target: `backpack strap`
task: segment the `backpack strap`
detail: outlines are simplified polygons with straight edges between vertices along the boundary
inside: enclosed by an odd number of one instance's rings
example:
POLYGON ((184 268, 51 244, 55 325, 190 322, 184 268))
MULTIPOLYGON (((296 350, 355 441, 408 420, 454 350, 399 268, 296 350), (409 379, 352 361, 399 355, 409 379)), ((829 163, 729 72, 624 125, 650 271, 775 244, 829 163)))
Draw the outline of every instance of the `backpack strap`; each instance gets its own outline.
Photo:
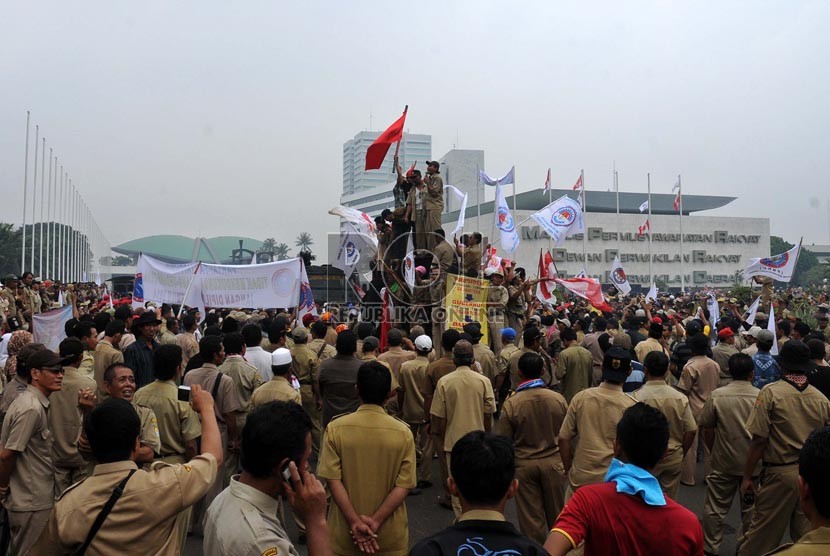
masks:
POLYGON ((116 487, 108 500, 96 518, 83 544, 74 554, 77 556, 83 555, 88 548, 107 517, 122 494, 128 481, 138 469, 132 469, 128 474, 116 487))

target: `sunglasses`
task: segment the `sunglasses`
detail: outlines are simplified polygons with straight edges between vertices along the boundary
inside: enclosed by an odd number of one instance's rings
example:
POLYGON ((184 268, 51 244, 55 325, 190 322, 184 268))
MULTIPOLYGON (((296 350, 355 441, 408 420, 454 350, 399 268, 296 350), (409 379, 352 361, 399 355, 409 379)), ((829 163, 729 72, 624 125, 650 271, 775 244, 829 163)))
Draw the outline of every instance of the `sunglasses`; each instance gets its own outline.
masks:
POLYGON ((39 370, 46 371, 47 371, 53 374, 64 374, 65 372, 64 368, 62 367, 47 367, 39 370))

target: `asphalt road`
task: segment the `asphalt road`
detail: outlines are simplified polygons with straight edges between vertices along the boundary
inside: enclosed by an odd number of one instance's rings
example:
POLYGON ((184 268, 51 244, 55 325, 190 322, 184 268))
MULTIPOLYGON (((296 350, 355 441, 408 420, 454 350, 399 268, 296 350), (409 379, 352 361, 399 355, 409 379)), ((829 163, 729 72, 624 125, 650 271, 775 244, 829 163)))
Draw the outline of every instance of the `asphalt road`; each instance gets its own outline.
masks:
MULTIPOLYGON (((438 506, 437 501, 439 489, 436 485, 431 488, 424 490, 422 494, 408 497, 406 502, 409 519, 410 535, 411 544, 450 525, 453 520, 453 512, 438 506)), ((719 555, 726 556, 735 554, 736 542, 736 531, 739 527, 738 503, 736 498, 725 522, 724 538, 719 555)), ((701 518, 705 493, 705 487, 701 481, 694 487, 681 486, 680 493, 678 501, 701 518)), ((189 537, 185 553, 188 556, 202 555, 201 538, 189 537)), ((297 532, 292 519, 286 514, 286 527, 296 545, 297 532)), ((512 523, 517 524, 515 505, 511 500, 507 507, 507 517, 512 523)), ((440 477, 437 461, 434 461, 433 478, 440 477)), ((296 546, 303 556, 307 554, 305 546, 296 546)), ((702 464, 698 464, 698 477, 702 477, 702 464)))

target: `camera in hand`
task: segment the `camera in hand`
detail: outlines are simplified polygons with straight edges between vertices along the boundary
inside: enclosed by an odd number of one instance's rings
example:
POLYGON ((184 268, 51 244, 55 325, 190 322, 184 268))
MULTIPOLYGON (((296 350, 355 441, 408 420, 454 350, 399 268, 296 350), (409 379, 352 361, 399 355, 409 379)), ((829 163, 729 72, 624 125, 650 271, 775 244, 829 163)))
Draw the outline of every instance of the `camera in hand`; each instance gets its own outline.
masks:
POLYGON ((178 401, 190 402, 191 387, 182 385, 178 387, 178 401))

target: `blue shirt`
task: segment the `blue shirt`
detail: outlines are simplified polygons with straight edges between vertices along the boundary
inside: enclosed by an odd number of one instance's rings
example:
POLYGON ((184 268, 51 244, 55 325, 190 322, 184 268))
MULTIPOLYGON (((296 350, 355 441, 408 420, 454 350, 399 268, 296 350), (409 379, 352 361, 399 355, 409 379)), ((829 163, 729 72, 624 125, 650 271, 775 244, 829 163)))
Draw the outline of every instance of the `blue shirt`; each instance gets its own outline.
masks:
POLYGON ((777 363, 773 357, 769 352, 764 352, 759 350, 752 358, 755 367, 752 385, 759 389, 768 384, 779 380, 781 374, 777 363))

